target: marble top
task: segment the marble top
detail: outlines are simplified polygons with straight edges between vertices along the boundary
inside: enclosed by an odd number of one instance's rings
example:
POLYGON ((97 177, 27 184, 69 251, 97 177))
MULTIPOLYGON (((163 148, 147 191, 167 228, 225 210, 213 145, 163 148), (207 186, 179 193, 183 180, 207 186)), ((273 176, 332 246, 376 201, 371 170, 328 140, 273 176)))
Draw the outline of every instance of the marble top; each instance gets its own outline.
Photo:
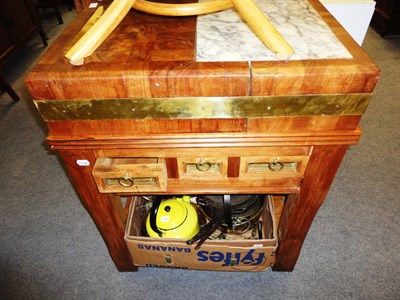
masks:
MULTIPOLYGON (((352 58, 350 54, 307 0, 254 0, 257 5, 281 34, 295 50, 294 54, 288 60, 315 59, 352 58)), ((202 62, 211 61, 267 61, 280 60, 257 37, 234 8, 220 12, 197 17, 197 30, 196 61, 202 62)))

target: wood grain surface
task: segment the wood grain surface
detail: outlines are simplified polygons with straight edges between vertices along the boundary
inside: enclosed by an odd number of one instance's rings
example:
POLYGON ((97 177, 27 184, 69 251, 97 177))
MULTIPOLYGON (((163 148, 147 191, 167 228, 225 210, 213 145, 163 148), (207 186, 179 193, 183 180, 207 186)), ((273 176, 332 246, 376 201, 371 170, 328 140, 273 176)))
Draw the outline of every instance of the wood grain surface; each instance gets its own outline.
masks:
POLYGON ((90 0, 74 0, 74 4, 77 12, 79 14, 86 8, 87 8, 90 3, 90 0))
POLYGON ((89 18, 93 10, 84 10, 50 48, 25 79, 34 99, 79 99, 102 98, 157 97, 203 96, 243 96, 312 94, 370 93, 376 84, 379 74, 379 70, 364 51, 355 43, 347 33, 317 0, 310 0, 311 4, 317 9, 339 39, 352 55, 352 59, 307 60, 291 61, 243 62, 195 62, 195 53, 196 17, 162 17, 131 10, 122 22, 97 50, 85 60, 85 65, 79 67, 70 65, 67 59, 63 57, 64 49, 89 18))
MULTIPOLYGON (((92 22, 93 15, 86 24, 85 22, 84 28, 89 27, 87 31, 71 46, 71 48, 66 51, 65 56, 69 60, 72 65, 78 66, 83 65, 84 59, 92 54, 103 42, 119 24, 126 15, 131 10, 133 3, 137 0, 114 0, 108 8, 101 14, 96 22, 92 22)), ((99 9, 103 10, 103 6, 98 8, 99 9)))
POLYGON ((87 139, 94 141, 108 138, 115 139, 125 137, 125 140, 135 136, 154 135, 178 135, 208 133, 208 134, 221 133, 228 133, 237 135, 239 133, 250 135, 255 134, 263 135, 267 132, 270 137, 283 136, 317 137, 328 133, 338 135, 342 134, 346 136, 350 132, 356 135, 360 134, 357 130, 361 116, 337 116, 327 117, 318 116, 314 117, 295 117, 236 119, 209 119, 175 120, 111 120, 63 121, 47 122, 49 130, 48 142, 54 143, 58 140, 70 141, 87 139))
POLYGON ((319 208, 322 204, 328 192, 336 173, 347 150, 348 146, 326 146, 324 147, 315 147, 310 158, 309 164, 302 182, 300 194, 296 195, 291 195, 286 201, 284 209, 280 218, 280 222, 278 230, 278 238, 280 242, 276 254, 277 260, 272 270, 279 271, 289 271, 293 270, 301 250, 302 245, 315 216, 319 208))

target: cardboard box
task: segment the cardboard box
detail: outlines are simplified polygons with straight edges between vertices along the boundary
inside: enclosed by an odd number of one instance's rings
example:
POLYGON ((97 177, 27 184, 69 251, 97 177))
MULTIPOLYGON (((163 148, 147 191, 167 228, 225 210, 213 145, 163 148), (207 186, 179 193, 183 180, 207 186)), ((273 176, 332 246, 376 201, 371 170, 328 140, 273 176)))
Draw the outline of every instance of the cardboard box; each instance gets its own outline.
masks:
POLYGON ((270 219, 273 227, 265 225, 263 229, 263 236, 267 236, 267 227, 272 231, 272 238, 267 239, 239 240, 208 240, 204 242, 198 250, 195 250, 196 243, 192 245, 187 245, 186 240, 178 239, 152 238, 141 235, 145 217, 139 208, 143 203, 144 200, 140 197, 135 197, 131 204, 125 235, 125 240, 132 257, 134 264, 138 266, 168 268, 225 271, 262 271, 268 269, 275 261, 275 251, 277 247, 277 242, 276 223, 274 213, 272 197, 266 196, 265 202, 261 218, 263 224, 267 224, 270 219))

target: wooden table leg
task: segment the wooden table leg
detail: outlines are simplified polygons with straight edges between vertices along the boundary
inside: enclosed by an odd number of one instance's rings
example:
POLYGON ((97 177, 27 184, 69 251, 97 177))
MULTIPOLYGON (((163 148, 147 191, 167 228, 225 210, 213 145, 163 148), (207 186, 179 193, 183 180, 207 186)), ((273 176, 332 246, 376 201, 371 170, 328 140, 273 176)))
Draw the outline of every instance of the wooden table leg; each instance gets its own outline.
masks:
POLYGON ((14 101, 19 101, 20 99, 20 98, 12 87, 3 76, 4 75, 0 74, 0 89, 4 91, 5 92, 7 92, 14 101))
POLYGON ((99 193, 91 173, 93 167, 96 159, 91 150, 61 150, 60 152, 72 181, 80 196, 82 203, 87 209, 103 238, 108 248, 110 255, 119 271, 136 271, 137 267, 134 266, 129 252, 124 239, 124 225, 119 213, 119 209, 114 202, 109 199, 108 195, 99 193), (88 166, 79 166, 77 160, 86 160, 91 164, 88 166))
POLYGON ((302 245, 315 216, 319 208, 323 202, 329 190, 331 184, 343 158, 348 148, 348 144, 343 146, 315 146, 313 151, 302 182, 299 194, 289 196, 286 202, 282 213, 278 230, 278 248, 276 254, 276 262, 272 269, 275 271, 292 271, 296 263, 300 253, 302 245))

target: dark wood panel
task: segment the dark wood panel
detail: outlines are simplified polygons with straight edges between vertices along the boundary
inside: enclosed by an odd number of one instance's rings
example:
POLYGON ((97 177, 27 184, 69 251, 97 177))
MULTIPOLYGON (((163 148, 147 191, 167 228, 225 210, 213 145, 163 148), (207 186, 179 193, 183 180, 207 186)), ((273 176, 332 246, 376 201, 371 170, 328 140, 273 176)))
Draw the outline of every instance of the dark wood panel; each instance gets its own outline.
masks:
POLYGON ((39 16, 31 0, 4 0, 0 2, 0 35, 1 39, 0 54, 0 67, 28 41, 36 35, 41 36, 44 46, 47 46, 46 36, 43 29, 39 16))
POLYGON ((376 0, 376 4, 375 11, 373 15, 371 23, 378 32, 383 36, 389 35, 393 35, 400 36, 400 2, 395 0, 376 0))

